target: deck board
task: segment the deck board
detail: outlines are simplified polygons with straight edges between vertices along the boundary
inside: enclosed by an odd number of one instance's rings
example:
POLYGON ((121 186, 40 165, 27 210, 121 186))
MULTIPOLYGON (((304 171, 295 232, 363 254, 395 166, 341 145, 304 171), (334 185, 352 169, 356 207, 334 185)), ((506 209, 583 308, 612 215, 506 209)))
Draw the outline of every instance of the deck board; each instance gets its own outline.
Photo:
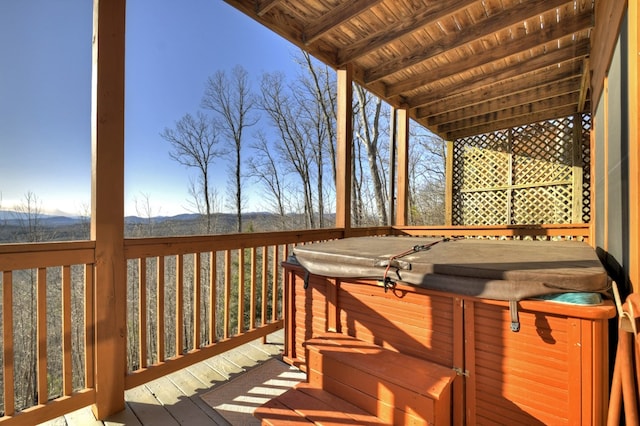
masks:
POLYGON ((42 424, 44 426, 80 426, 91 425, 118 426, 122 425, 133 426, 159 425, 164 426, 197 425, 219 425, 228 426, 229 424, 222 416, 203 401, 199 396, 250 370, 260 364, 283 353, 284 332, 281 330, 268 336, 266 344, 260 339, 242 345, 235 349, 196 364, 125 392, 125 410, 115 414, 104 422, 96 420, 89 407, 74 412, 42 424))

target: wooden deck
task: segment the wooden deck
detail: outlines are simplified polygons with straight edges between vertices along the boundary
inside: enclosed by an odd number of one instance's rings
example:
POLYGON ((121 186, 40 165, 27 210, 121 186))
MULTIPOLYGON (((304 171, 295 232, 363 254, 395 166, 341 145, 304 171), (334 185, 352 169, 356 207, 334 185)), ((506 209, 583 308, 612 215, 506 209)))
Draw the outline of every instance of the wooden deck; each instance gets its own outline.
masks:
POLYGON ((125 392, 126 409, 103 422, 96 420, 89 407, 42 424, 48 426, 80 426, 103 425, 109 426, 124 425, 140 426, 149 425, 159 426, 194 425, 227 425, 231 424, 199 397, 211 390, 281 354, 283 349, 284 334, 281 330, 268 336, 266 345, 260 339, 241 346, 236 349, 209 359, 179 371, 125 392))

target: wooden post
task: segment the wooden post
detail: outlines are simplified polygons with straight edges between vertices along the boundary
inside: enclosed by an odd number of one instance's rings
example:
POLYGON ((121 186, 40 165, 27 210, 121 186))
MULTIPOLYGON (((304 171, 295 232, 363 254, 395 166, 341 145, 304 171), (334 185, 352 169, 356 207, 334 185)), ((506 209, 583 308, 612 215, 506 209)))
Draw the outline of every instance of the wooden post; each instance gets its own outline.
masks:
POLYGON ((454 145, 453 141, 446 141, 445 178, 445 226, 451 226, 453 222, 453 185, 454 145))
POLYGON ((630 261, 629 270, 629 277, 634 292, 639 291, 640 285, 640 168, 640 131, 639 126, 640 112, 639 108, 640 84, 640 8, 637 1, 629 1, 628 6, 628 76, 629 86, 627 91, 628 95, 629 115, 628 119, 629 133, 629 209, 629 257, 630 261))
POLYGON ((388 205, 388 211, 387 226, 394 226, 395 217, 396 169, 396 153, 397 151, 396 147, 397 143, 396 120, 396 108, 392 106, 390 110, 390 131, 389 164, 388 205))
POLYGON ((408 223, 409 193, 408 159, 409 143, 409 117, 407 108, 398 108, 397 113, 397 198, 396 225, 405 227, 408 223))
POLYGON ((351 226, 351 177, 353 142, 352 119, 352 100, 353 96, 352 83, 352 66, 348 63, 345 68, 337 70, 337 161, 336 184, 336 227, 344 229, 344 236, 348 236, 351 226))
POLYGON ((92 186, 91 237, 95 242, 94 308, 95 334, 95 378, 96 402, 92 408, 96 417, 102 419, 124 409, 124 387, 126 370, 125 359, 126 271, 124 255, 124 103, 125 21, 126 0, 94 0, 92 62, 92 186))
POLYGON ((582 195, 583 191, 583 172, 582 149, 582 135, 583 131, 582 124, 582 114, 578 113, 573 116, 573 120, 572 173, 572 223, 582 223, 582 203, 583 199, 582 195))

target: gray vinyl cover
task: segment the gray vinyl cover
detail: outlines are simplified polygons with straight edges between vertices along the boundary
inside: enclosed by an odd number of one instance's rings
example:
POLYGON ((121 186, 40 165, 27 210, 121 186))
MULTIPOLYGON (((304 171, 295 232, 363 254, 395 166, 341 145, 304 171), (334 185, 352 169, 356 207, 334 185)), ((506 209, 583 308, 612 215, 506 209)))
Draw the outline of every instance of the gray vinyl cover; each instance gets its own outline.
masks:
POLYGON ((608 277, 594 250, 585 243, 570 241, 484 240, 469 239, 445 240, 438 238, 427 238, 387 236, 349 238, 294 247, 295 260, 311 274, 339 278, 354 278, 382 280, 386 274, 394 282, 398 281, 426 288, 471 296, 502 300, 519 300, 549 294, 571 292, 605 292, 608 288, 608 277), (416 247, 432 245, 428 248, 391 260, 391 267, 387 268, 391 258, 416 247))

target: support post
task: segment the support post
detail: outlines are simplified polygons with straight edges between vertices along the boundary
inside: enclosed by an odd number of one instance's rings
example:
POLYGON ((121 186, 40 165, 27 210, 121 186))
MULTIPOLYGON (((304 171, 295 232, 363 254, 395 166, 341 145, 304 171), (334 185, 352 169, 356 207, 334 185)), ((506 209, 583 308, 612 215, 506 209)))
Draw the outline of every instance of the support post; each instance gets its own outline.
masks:
POLYGON ((573 117, 572 172, 572 223, 582 223, 582 209, 583 199, 582 195, 583 191, 583 172, 582 149, 582 135, 583 131, 582 124, 582 114, 578 113, 573 116, 573 117))
POLYGON ((351 180, 353 141, 352 119, 353 107, 352 103, 353 95, 352 83, 353 73, 351 64, 347 64, 344 68, 337 71, 337 168, 336 175, 336 227, 344 229, 344 237, 348 236, 351 226, 351 190, 352 184, 351 180))
POLYGON ((396 108, 392 106, 390 112, 390 130, 389 165, 388 204, 388 211, 387 226, 394 226, 395 215, 396 171, 397 134, 396 129, 396 108))
POLYGON ((396 222, 396 226, 407 226, 409 217, 409 175, 408 159, 409 143, 409 116, 407 107, 397 109, 397 199, 396 222))
POLYGON ((92 105, 91 118, 92 164, 91 239, 95 241, 94 308, 95 342, 95 379, 96 401, 92 408, 95 416, 101 419, 124 409, 124 394, 126 366, 125 359, 126 272, 124 254, 124 103, 125 21, 126 0, 94 0, 92 62, 92 105))
POLYGON ((453 222, 453 167, 454 163, 453 159, 454 155, 454 146, 453 141, 446 141, 445 175, 445 226, 451 226, 453 222))

